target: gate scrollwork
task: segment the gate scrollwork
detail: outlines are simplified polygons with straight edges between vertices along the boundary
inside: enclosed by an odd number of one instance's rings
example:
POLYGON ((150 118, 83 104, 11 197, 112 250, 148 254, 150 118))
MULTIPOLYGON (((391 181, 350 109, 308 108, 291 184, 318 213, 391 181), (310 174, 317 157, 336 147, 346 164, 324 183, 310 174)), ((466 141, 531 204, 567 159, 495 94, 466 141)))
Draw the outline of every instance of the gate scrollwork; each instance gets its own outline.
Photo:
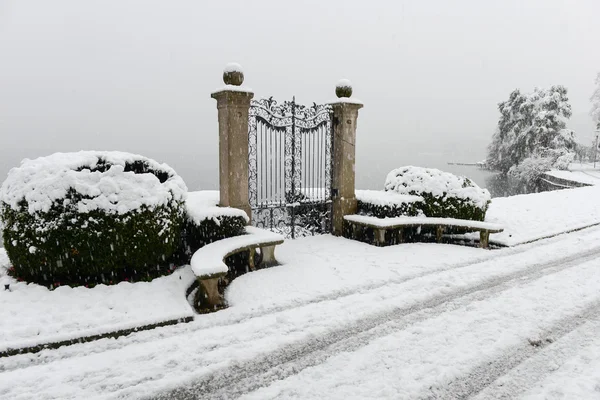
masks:
POLYGON ((279 232, 291 238, 331 232, 332 204, 331 195, 332 145, 333 141, 332 108, 327 104, 307 106, 296 104, 295 100, 279 103, 272 98, 252 100, 249 115, 249 193, 254 225, 279 232))

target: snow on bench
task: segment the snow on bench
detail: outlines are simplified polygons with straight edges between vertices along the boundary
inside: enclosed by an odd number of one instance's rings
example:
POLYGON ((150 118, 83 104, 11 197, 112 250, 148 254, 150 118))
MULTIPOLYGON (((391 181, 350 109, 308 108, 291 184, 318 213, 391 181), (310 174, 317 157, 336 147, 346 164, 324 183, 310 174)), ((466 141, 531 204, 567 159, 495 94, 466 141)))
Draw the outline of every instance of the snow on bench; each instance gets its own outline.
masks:
POLYGON ((483 229, 495 233, 503 231, 503 229, 500 225, 496 224, 479 221, 450 218, 422 217, 410 217, 380 218, 371 216, 359 215, 348 215, 344 217, 348 221, 380 228, 392 228, 404 226, 439 225, 454 226, 458 227, 471 228, 475 230, 483 229))
POLYGON ((218 281, 228 273, 228 267, 225 263, 225 259, 234 254, 244 251, 250 251, 249 264, 249 269, 255 271, 254 256, 256 248, 261 248, 261 266, 271 266, 277 263, 274 253, 275 246, 284 243, 284 237, 273 232, 250 226, 245 227, 246 234, 216 241, 205 246, 196 251, 192 257, 190 263, 193 272, 196 276, 200 287, 197 294, 197 303, 202 310, 224 308, 224 300, 218 291, 218 281))
MULTIPOLYGON (((245 227, 246 234, 216 241, 205 246, 197 250, 191 258, 191 263, 192 270, 197 277, 202 278, 212 277, 214 275, 222 275, 228 273, 228 268, 224 261, 225 258, 242 251, 254 250, 258 247, 262 249, 273 248, 277 245, 283 243, 284 239, 281 235, 262 229, 250 226, 245 227)), ((263 263, 269 264, 274 262, 274 253, 266 254, 268 251, 263 253, 263 263)), ((253 265, 250 269, 254 269, 253 265)))
MULTIPOLYGON (((470 231, 480 231, 480 246, 487 249, 489 242, 489 234, 502 232, 503 228, 497 224, 478 221, 449 218, 421 217, 410 217, 380 218, 371 216, 357 215, 348 215, 343 218, 355 226, 366 226, 376 230, 376 243, 381 246, 385 245, 385 231, 389 229, 394 229, 415 226, 433 226, 437 227, 436 234, 437 241, 440 242, 445 228, 450 227, 458 227, 470 231)), ((400 231, 400 240, 402 240, 402 231, 400 231)))

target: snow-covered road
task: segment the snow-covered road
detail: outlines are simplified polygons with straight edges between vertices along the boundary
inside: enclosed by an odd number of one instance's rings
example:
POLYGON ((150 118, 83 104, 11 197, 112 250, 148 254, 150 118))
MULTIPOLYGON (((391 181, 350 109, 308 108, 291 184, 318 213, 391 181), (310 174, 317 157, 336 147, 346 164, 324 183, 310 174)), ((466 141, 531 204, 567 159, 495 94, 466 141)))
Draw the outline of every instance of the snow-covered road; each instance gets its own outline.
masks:
MULTIPOLYGON (((229 296, 239 305, 188 324, 142 332, 117 340, 110 339, 0 359, 0 398, 12 399, 201 398, 240 398, 255 399, 286 398, 464 398, 476 395, 481 399, 527 397, 542 398, 572 391, 589 398, 600 386, 600 374, 595 369, 600 363, 600 228, 593 228, 519 247, 490 251, 431 244, 405 245, 384 249, 364 247, 364 267, 376 277, 362 285, 350 280, 340 287, 322 285, 293 302, 283 293, 256 307, 240 306, 268 284, 285 291, 284 267, 240 277, 229 296), (418 268, 405 259, 406 268, 393 262, 412 252, 428 262, 426 267, 418 268), (558 385, 556 379, 568 381, 579 376, 579 386, 558 385)), ((314 253, 347 270, 349 276, 361 262, 338 239, 325 237, 297 244, 305 247, 306 256, 293 252, 300 259, 314 253), (328 241, 338 243, 327 254, 321 245, 328 241)), ((282 259, 289 258, 291 253, 283 252, 282 259)))

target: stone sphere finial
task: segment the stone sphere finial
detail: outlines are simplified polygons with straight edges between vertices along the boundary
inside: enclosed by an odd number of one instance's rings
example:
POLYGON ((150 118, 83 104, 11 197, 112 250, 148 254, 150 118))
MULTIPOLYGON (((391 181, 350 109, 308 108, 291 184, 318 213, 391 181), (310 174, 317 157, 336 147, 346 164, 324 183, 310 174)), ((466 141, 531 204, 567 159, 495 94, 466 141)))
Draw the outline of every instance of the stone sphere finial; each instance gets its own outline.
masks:
POLYGON ((337 83, 336 88, 336 94, 338 98, 348 98, 352 96, 352 91, 353 93, 351 82, 347 79, 342 79, 337 83))
POLYGON ((226 85, 240 86, 244 80, 244 76, 242 68, 238 63, 230 63, 225 66, 223 73, 223 80, 226 85))

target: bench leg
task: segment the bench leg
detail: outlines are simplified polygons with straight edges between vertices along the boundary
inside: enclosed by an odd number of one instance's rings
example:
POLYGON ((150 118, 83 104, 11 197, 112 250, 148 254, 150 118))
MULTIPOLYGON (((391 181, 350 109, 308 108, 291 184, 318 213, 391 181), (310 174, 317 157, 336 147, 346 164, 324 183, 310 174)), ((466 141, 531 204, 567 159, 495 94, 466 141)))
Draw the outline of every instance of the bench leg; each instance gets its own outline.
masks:
POLYGON ((441 243, 444 231, 444 226, 439 225, 436 229, 436 239, 437 243, 441 243))
POLYGON ((487 231, 480 231, 480 247, 483 248, 488 248, 489 244, 489 232, 487 231))
POLYGON ((256 251, 255 248, 251 248, 249 251, 249 264, 248 266, 250 271, 255 271, 256 269, 256 265, 255 267, 254 260, 256 251))
POLYGON ((261 247, 262 259, 262 267, 270 267, 276 265, 277 265, 277 261, 275 258, 275 245, 273 245, 269 246, 261 247))
POLYGON ((218 289, 218 284, 220 277, 215 277, 213 278, 208 278, 204 279, 198 278, 199 284, 199 288, 196 297, 196 304, 200 311, 213 311, 225 307, 225 302, 218 289))
POLYGON ((358 240, 360 235, 361 231, 360 227, 356 224, 352 224, 352 237, 353 239, 358 240))
POLYGON ((376 238, 375 236, 375 241, 377 246, 385 246, 385 234, 386 230, 384 229, 376 229, 375 232, 376 238))

